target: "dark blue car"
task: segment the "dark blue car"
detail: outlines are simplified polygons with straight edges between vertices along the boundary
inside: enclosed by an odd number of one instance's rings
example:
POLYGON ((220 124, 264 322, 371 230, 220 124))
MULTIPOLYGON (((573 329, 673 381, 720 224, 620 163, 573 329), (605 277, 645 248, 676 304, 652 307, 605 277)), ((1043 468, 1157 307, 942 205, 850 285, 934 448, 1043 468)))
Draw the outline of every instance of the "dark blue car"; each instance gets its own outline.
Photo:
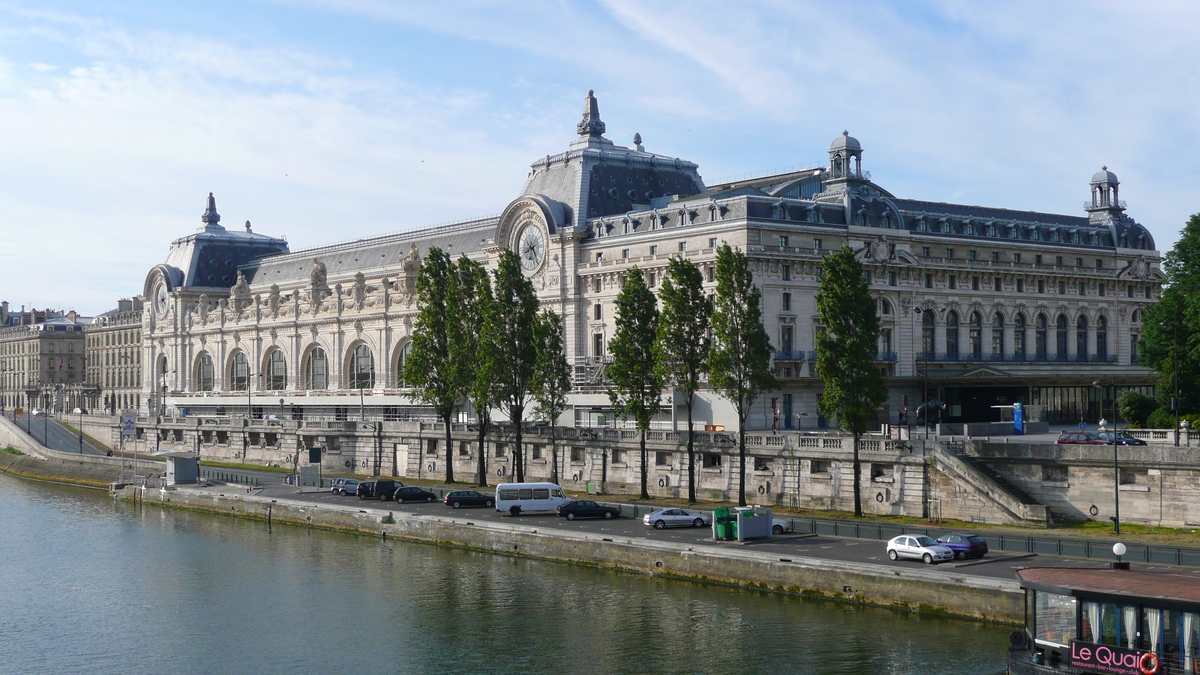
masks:
POLYGON ((983 538, 975 534, 954 533, 937 538, 938 543, 951 549, 954 553, 956 559, 962 560, 970 558, 982 558, 988 551, 988 545, 983 538))

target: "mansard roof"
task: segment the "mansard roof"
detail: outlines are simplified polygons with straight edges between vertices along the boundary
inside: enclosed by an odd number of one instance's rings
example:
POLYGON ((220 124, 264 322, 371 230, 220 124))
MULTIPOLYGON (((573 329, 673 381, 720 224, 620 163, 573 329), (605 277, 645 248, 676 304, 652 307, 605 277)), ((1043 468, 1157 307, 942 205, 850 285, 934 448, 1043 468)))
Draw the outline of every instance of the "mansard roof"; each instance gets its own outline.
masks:
POLYGON ((402 263, 415 246, 419 256, 423 259, 431 247, 438 247, 455 259, 461 255, 477 253, 491 243, 498 216, 481 218, 352 241, 320 246, 283 254, 269 256, 245 265, 241 268, 249 282, 257 284, 282 284, 308 280, 315 260, 322 262, 331 276, 362 271, 382 269, 399 271, 402 263))

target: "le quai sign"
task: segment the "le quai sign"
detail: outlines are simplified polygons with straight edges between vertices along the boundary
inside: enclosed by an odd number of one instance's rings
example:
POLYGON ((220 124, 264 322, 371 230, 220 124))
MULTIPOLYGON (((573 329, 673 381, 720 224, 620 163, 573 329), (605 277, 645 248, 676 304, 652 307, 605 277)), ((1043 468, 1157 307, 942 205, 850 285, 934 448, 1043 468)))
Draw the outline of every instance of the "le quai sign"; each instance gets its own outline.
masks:
POLYGON ((1121 675, 1154 675, 1160 672, 1160 663, 1158 657, 1152 652, 1128 649, 1107 645, 1102 645, 1073 640, 1071 644, 1070 661, 1071 667, 1087 672, 1121 675))

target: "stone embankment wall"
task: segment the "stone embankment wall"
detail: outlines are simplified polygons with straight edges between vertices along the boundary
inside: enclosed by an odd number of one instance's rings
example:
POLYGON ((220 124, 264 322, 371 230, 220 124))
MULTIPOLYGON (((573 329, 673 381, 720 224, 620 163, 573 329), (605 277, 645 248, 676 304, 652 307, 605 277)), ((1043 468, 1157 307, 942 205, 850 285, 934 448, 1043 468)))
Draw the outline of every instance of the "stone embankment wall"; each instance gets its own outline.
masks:
MULTIPOLYGON (((128 459, 123 472, 120 457, 106 457, 59 452, 45 447, 30 437, 9 419, 0 417, 0 447, 12 447, 25 454, 19 456, 0 452, 0 470, 19 476, 40 480, 68 483, 91 487, 107 488, 123 476, 132 481, 132 465, 128 459)), ((163 475, 163 463, 144 459, 139 473, 143 475, 163 475)))
POLYGON ((1054 516, 1077 520, 1107 520, 1114 515, 1115 494, 1119 494, 1121 522, 1176 527, 1200 527, 1200 448, 1177 447, 1167 445, 1117 446, 1117 459, 1120 472, 1119 490, 1115 491, 1113 446, 998 443, 971 442, 965 445, 965 452, 1007 479, 1050 509, 1054 516))
POLYGON ((277 523, 338 530, 568 563, 595 566, 810 597, 819 597, 914 611, 938 612, 1012 624, 1023 621, 1023 597, 1015 581, 962 575, 935 569, 905 568, 804 558, 786 558, 734 544, 718 549, 559 530, 531 526, 476 522, 468 517, 425 516, 378 510, 267 499, 231 489, 221 493, 192 490, 145 489, 128 486, 119 493, 123 499, 277 523))

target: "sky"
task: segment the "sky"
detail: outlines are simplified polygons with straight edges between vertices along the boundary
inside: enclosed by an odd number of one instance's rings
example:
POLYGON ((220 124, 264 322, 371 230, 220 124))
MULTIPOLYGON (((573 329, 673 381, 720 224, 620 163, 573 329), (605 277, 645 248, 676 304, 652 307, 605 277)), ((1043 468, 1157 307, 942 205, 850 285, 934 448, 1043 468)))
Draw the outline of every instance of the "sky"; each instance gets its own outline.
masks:
POLYGON ((196 230, 209 191, 215 193, 223 224, 287 238, 293 250, 498 213, 521 192, 531 161, 567 149, 589 88, 595 91, 610 140, 628 146, 639 132, 647 151, 696 161, 706 182, 827 163, 829 143, 846 129, 860 141, 875 182, 899 197, 1081 215, 1090 177, 1104 164, 1119 176, 1129 214, 1148 228, 1165 254, 1200 200, 1200 4, 1189 2, 882 2, 563 0, 397 2, 383 0, 0 1, 0 297, 19 307, 75 309, 88 315, 113 309, 118 298, 139 294, 149 268, 165 259, 171 241, 196 230))

